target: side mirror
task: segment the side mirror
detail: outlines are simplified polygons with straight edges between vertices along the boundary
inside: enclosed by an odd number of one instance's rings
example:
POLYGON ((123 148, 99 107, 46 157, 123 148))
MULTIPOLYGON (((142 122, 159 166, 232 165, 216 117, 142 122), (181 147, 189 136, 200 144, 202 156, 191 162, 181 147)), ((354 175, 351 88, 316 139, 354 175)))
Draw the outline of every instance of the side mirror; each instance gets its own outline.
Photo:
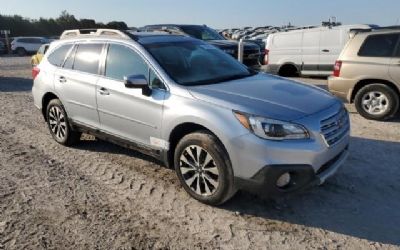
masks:
POLYGON ((132 75, 128 76, 125 76, 124 79, 124 83, 126 88, 138 88, 142 89, 142 94, 148 96, 152 95, 151 94, 151 90, 148 84, 148 82, 145 76, 143 75, 132 75))

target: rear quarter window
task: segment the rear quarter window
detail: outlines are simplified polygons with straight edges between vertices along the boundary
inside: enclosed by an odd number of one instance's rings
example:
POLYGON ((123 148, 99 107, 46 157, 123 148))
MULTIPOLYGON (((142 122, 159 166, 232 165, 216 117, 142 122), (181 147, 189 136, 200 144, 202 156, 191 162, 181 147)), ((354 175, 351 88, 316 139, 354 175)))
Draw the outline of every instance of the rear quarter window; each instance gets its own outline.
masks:
POLYGON ((48 56, 48 60, 50 64, 55 65, 53 66, 61 67, 64 62, 66 56, 69 51, 72 47, 73 45, 71 44, 67 44, 69 45, 63 45, 58 48, 57 48, 48 56))
POLYGON ((358 56, 365 57, 392 57, 394 52, 394 50, 397 44, 399 36, 398 34, 385 34, 383 35, 371 35, 367 37, 360 49, 358 53, 358 56))

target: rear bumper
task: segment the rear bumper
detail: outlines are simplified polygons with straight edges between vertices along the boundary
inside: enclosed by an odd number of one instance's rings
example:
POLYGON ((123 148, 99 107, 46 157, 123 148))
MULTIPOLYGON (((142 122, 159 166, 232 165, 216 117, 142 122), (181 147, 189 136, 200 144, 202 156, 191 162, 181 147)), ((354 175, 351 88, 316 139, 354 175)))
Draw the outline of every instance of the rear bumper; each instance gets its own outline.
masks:
POLYGON ((340 77, 336 77, 330 76, 328 79, 328 88, 330 92, 339 98, 347 102, 351 102, 351 94, 354 87, 356 83, 356 81, 352 79, 345 79, 340 77))
POLYGON ((344 150, 324 164, 316 173, 311 165, 271 165, 263 167, 259 172, 249 179, 244 179, 237 177, 235 179, 235 184, 238 189, 246 190, 253 193, 261 194, 268 197, 275 197, 305 189, 309 187, 323 184, 327 179, 334 175, 343 164, 348 156, 348 145, 344 150), (291 177, 289 184, 283 188, 279 188, 276 184, 279 177, 285 173, 289 173, 291 177))

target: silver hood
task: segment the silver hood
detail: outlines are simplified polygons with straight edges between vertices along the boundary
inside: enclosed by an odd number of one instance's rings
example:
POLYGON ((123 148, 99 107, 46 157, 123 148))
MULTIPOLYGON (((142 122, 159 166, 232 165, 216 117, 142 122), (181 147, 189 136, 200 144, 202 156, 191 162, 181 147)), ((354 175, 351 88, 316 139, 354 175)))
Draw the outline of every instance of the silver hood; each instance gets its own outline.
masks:
POLYGON ((194 97, 194 98, 230 109, 279 120, 290 121, 299 119, 305 116, 310 115, 327 108, 340 101, 328 92, 316 87, 262 73, 251 77, 215 84, 188 87, 188 89, 194 97))

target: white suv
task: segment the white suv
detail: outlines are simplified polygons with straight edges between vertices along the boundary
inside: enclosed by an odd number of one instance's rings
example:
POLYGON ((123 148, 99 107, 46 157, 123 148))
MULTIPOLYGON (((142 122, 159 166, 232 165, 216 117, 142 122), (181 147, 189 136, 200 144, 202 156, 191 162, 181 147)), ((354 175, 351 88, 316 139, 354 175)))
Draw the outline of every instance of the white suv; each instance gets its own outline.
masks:
POLYGON ((36 52, 41 46, 42 45, 48 43, 47 39, 43 37, 17 37, 12 41, 11 46, 12 52, 22 56, 26 55, 28 53, 36 53, 36 52))

